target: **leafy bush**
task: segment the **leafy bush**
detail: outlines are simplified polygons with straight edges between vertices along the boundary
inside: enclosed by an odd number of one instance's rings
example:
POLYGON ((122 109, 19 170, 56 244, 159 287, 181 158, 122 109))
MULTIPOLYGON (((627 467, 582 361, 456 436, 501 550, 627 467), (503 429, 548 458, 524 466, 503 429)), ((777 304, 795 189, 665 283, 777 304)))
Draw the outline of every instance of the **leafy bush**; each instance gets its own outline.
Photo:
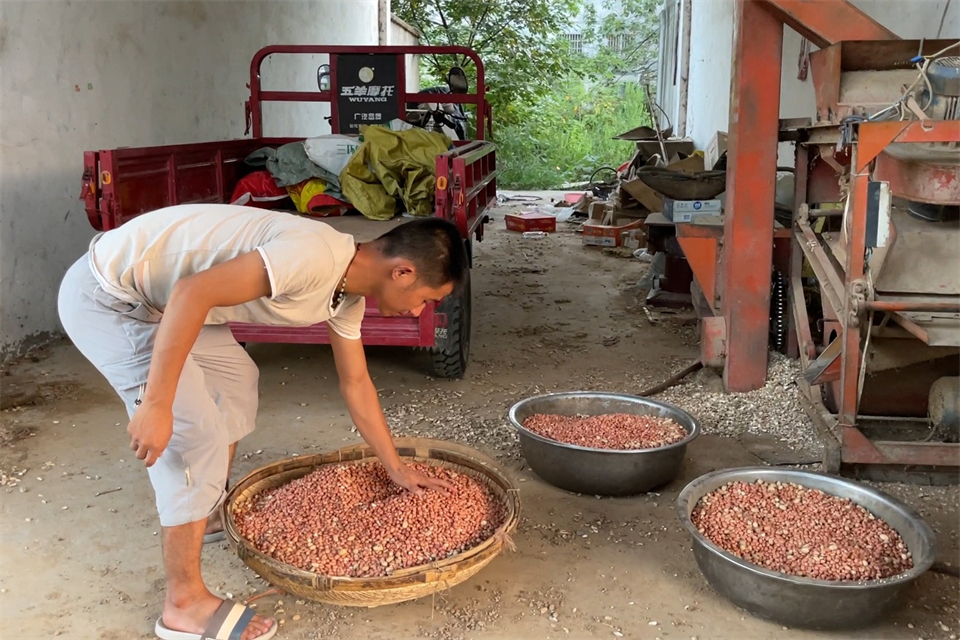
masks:
MULTIPOLYGON (((637 84, 619 82, 626 74, 649 79, 656 70, 659 27, 657 0, 604 0, 599 3, 582 0, 393 0, 393 11, 420 30, 422 45, 460 45, 474 49, 485 63, 487 98, 493 109, 495 139, 499 146, 498 163, 505 169, 499 181, 502 188, 548 188, 588 179, 595 169, 605 166, 617 167, 631 157, 634 145, 626 141, 612 140, 613 136, 648 122, 643 89, 637 84), (573 52, 566 36, 574 29, 582 40, 583 51, 573 52)), ((421 56, 421 86, 442 85, 451 65, 463 66, 472 87, 476 86, 477 71, 465 56, 431 55, 421 56)))
MULTIPOLYGON (((606 166, 616 168, 632 156, 635 147, 630 141, 614 140, 614 136, 637 126, 651 124, 645 106, 645 96, 642 88, 633 84, 601 83, 588 88, 580 77, 570 76, 560 83, 532 109, 526 111, 524 120, 494 129, 498 150, 498 165, 504 170, 499 179, 500 187, 511 189, 540 189, 555 188, 565 183, 585 182, 596 169, 606 166)), ((608 175, 598 174, 598 180, 608 175)))

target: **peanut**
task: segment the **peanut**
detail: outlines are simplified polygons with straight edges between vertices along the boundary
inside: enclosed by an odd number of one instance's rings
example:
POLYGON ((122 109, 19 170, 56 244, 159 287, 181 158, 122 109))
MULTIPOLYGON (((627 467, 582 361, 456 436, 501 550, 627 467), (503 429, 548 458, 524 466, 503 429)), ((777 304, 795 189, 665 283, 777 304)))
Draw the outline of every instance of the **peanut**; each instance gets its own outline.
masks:
POLYGON ((688 435, 685 429, 671 419, 657 416, 624 414, 611 414, 592 416, 570 416, 547 414, 536 414, 524 419, 523 426, 527 429, 546 438, 562 443, 591 448, 614 450, 650 449, 660 448, 682 440, 688 435))
POLYGON ((260 551, 283 563, 324 575, 348 577, 383 577, 402 569, 425 564, 464 552, 492 536, 505 517, 504 506, 483 482, 448 469, 424 464, 412 465, 421 474, 448 481, 455 488, 449 493, 428 490, 417 496, 394 484, 378 462, 344 465, 326 465, 303 477, 263 493, 238 508, 235 519, 240 534, 260 551))
POLYGON ((835 581, 854 581, 877 580, 900 574, 913 568, 913 560, 901 536, 885 522, 849 500, 791 483, 739 482, 730 482, 702 497, 691 514, 692 521, 699 531, 712 542, 732 554, 767 569, 796 576, 835 581))

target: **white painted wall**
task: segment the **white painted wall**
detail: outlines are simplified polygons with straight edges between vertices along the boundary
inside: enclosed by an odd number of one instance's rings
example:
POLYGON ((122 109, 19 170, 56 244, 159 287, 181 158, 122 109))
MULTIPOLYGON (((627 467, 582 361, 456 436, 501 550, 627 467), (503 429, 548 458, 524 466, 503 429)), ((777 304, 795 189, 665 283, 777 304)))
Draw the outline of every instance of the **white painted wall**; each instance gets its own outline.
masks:
POLYGON ((726 130, 730 97, 730 69, 732 44, 734 0, 709 0, 699 2, 693 1, 691 19, 691 34, 687 121, 686 133, 701 148, 705 148, 713 134, 717 129, 726 130))
MULTIPOLYGON (((67 267, 83 253, 93 233, 78 199, 84 150, 242 138, 249 61, 257 49, 268 44, 377 44, 377 0, 257 0, 229 2, 181 0, 0 1, 0 6, 0 287, 0 355, 9 355, 35 340, 60 330, 55 304, 59 282, 67 267)), ((313 107, 269 110, 266 133, 305 135, 325 132, 324 113, 313 107)), ((294 62, 277 60, 265 66, 263 75, 266 88, 315 88, 317 60, 294 62)))
MULTIPOLYGON (((728 129, 729 113, 734 0, 682 0, 692 3, 690 76, 687 118, 687 133, 700 148, 705 148, 716 131, 728 129)), ((960 8, 955 4, 943 15, 947 0, 853 0, 853 4, 902 38, 913 39, 938 37, 947 38, 960 37, 960 8)), ((784 39, 781 90, 781 118, 810 117, 815 116, 815 100, 811 76, 801 82, 797 77, 801 36, 787 26, 784 39)), ((793 165, 793 160, 788 145, 781 145, 780 164, 793 165)), ((672 119, 677 120, 679 99, 671 98, 664 101, 673 106, 672 119)), ((661 60, 661 69, 666 64, 661 60)))
MULTIPOLYGON (((388 34, 388 41, 390 45, 407 46, 420 46, 420 33, 416 28, 392 14, 388 34)), ((405 70, 406 84, 405 89, 409 92, 418 92, 420 88, 420 74, 419 65, 420 57, 416 55, 406 55, 405 60, 405 70)))

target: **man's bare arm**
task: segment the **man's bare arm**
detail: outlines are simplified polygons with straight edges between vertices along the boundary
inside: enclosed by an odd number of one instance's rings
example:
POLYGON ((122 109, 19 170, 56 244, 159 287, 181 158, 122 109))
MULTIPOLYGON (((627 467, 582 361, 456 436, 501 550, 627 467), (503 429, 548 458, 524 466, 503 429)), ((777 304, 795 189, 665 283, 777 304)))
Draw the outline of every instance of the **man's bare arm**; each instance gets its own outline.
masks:
POLYGON ((159 326, 142 406, 137 410, 128 428, 131 438, 131 447, 148 467, 154 463, 168 443, 172 432, 172 407, 182 369, 211 309, 239 305, 271 294, 269 278, 260 252, 254 251, 234 258, 204 271, 181 279, 174 286, 159 326))
POLYGON ((394 446, 376 389, 369 375, 363 346, 360 340, 348 340, 331 331, 330 339, 334 354, 342 394, 354 423, 361 435, 377 456, 394 482, 413 492, 419 492, 422 488, 433 489, 451 489, 448 483, 421 475, 401 461, 394 446))

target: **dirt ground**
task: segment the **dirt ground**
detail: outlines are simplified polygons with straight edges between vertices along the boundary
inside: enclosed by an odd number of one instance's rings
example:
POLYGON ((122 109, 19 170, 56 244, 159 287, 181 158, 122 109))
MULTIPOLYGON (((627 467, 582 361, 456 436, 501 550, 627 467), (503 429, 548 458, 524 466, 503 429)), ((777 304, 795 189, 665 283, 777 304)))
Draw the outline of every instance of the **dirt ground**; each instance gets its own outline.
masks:
MULTIPOLYGON (((517 550, 499 557, 471 580, 431 599, 369 610, 343 609, 273 595, 259 600, 257 607, 282 621, 281 638, 337 638, 345 640, 427 638, 492 640, 502 638, 633 638, 649 640, 812 638, 955 639, 958 627, 958 581, 928 572, 908 592, 905 605, 876 627, 849 634, 828 634, 784 629, 742 613, 710 589, 699 571, 674 511, 677 494, 687 482, 710 470, 761 463, 728 428, 693 442, 681 475, 661 492, 622 500, 573 495, 545 484, 524 466, 505 415, 511 403, 540 391, 584 389, 636 392, 677 372, 698 356, 693 326, 683 315, 658 314, 653 325, 638 304, 635 286, 646 267, 639 261, 584 248, 569 227, 545 239, 527 239, 505 231, 501 206, 475 254, 473 358, 466 378, 454 382, 428 378, 423 355, 400 349, 369 349, 370 367, 396 432, 456 439, 482 448, 507 464, 519 484, 525 514, 515 538, 517 550)), ((72 347, 64 342, 8 369, 1 379, 4 402, 0 448, 2 638, 149 639, 162 604, 163 584, 157 519, 147 476, 127 447, 125 413, 109 387, 72 347)), ((236 480, 256 467, 291 455, 329 450, 359 441, 337 391, 332 357, 327 347, 253 345, 248 349, 262 370, 259 429, 241 444, 233 475, 236 480)), ((937 532, 941 559, 958 564, 958 488, 886 486, 921 512, 937 532)), ((242 599, 267 588, 223 543, 204 549, 203 566, 209 586, 242 599)), ((704 373, 691 384, 672 391, 671 399, 717 385, 704 373)))

